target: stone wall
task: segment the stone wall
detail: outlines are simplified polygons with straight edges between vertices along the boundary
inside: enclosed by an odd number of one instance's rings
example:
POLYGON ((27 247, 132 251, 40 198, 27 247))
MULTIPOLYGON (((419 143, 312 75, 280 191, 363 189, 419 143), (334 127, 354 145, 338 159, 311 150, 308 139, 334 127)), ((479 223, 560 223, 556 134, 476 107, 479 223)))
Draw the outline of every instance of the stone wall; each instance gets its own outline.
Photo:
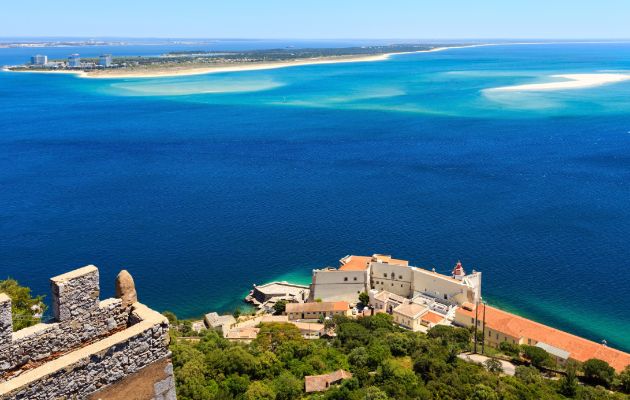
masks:
POLYGON ((75 351, 0 385, 0 400, 43 400, 66 399, 81 400, 93 393, 121 380, 160 360, 170 356, 169 349, 168 322, 164 317, 136 302, 133 308, 145 308, 143 321, 125 330, 93 344, 75 351))
POLYGON ((51 287, 53 294, 53 311, 55 319, 26 328, 14 333, 12 327, 9 301, 0 302, 0 322, 8 318, 9 325, 0 323, 0 344, 4 340, 5 346, 0 345, 0 383, 18 376, 17 371, 30 363, 43 361, 52 357, 57 357, 88 342, 92 342, 111 331, 127 326, 129 309, 123 308, 121 299, 110 299, 99 302, 99 293, 98 270, 93 266, 89 266, 51 279, 51 287))
MULTIPOLYGON (((125 378, 130 377, 161 360, 166 364, 170 353, 168 349, 169 339, 167 318, 137 302, 129 303, 136 300, 135 288, 131 276, 124 270, 116 281, 117 298, 99 301, 99 289, 98 270, 92 265, 51 279, 54 320, 12 333, 10 298, 0 293, 0 400, 80 400, 100 391, 109 387, 125 378)), ((172 378, 172 366, 164 365, 159 379, 149 383, 157 385, 146 400, 175 399, 174 382, 172 378)))

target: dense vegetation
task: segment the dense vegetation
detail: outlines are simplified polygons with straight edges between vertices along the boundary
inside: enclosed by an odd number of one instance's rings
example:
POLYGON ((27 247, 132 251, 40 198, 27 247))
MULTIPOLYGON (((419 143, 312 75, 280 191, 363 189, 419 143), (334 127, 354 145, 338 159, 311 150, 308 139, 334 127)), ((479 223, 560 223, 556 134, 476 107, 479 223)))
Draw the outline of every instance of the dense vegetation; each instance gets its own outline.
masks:
POLYGON ((11 309, 13 324, 13 331, 15 331, 40 323, 42 315, 46 312, 47 306, 42 302, 43 296, 41 295, 34 298, 31 295, 31 288, 20 286, 16 280, 9 278, 0 282, 0 293, 5 293, 11 300, 11 309))
POLYGON ((177 342, 178 332, 171 330, 173 359, 177 387, 177 395, 179 400, 250 399, 448 399, 629 399, 625 394, 609 392, 610 388, 630 390, 630 370, 615 376, 606 364, 584 365, 585 371, 593 374, 594 386, 578 384, 576 365, 570 365, 567 376, 554 380, 545 378, 534 365, 517 366, 515 377, 502 375, 501 363, 492 358, 484 365, 463 360, 457 356, 470 347, 471 332, 462 328, 436 327, 427 334, 404 331, 392 325, 392 317, 385 313, 356 319, 337 315, 326 321, 326 327, 336 329, 337 337, 328 339, 304 340, 293 324, 262 324, 258 338, 250 344, 229 341, 223 338, 221 332, 205 330, 201 332, 202 339, 197 343, 177 342), (305 394, 303 377, 331 372, 339 369, 350 371, 355 375, 323 393, 305 394))
POLYGON ((170 56, 193 55, 219 55, 225 58, 250 58, 270 60, 287 59, 287 58, 298 59, 318 57, 345 56, 378 55, 382 54, 408 52, 423 51, 430 50, 437 47, 455 47, 469 45, 473 43, 445 44, 437 44, 398 44, 383 46, 348 47, 344 48, 311 48, 299 49, 287 48, 259 50, 239 51, 201 51, 173 52, 166 54, 170 56))

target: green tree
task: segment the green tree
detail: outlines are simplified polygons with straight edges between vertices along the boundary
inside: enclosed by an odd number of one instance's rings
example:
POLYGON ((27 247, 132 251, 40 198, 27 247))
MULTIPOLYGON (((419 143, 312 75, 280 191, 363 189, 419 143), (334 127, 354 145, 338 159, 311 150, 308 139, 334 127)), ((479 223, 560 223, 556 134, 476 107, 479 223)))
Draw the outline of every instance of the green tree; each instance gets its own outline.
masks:
POLYGON ((496 396, 495 391, 491 388, 482 384, 477 384, 475 386, 472 398, 474 400, 495 400, 496 396))
POLYGON ((5 293, 11 300, 11 313, 15 316, 13 322, 13 330, 14 332, 23 328, 34 325, 41 322, 41 316, 46 312, 47 308, 41 300, 46 296, 39 295, 35 298, 31 298, 31 288, 20 286, 16 280, 7 277, 7 280, 0 281, 0 293, 5 293))
POLYGON ((348 362, 352 365, 358 367, 356 368, 361 368, 367 365, 368 361, 368 354, 367 350, 363 347, 357 347, 352 350, 348 356, 348 362))
POLYGON ((630 393, 630 365, 625 367, 627 368, 626 369, 620 373, 620 379, 622 387, 626 392, 630 393))
POLYGON ((365 399, 368 400, 388 400, 388 396, 382 391, 377 387, 373 386, 369 387, 365 390, 365 399))
POLYGON ((542 376, 539 370, 533 366, 524 366, 522 365, 515 368, 515 377, 519 378, 526 384, 534 383, 538 383, 542 381, 542 376))
POLYGON ((499 373, 503 373, 503 367, 501 361, 494 357, 489 357, 484 363, 490 372, 501 374, 499 373))
POLYGON ((606 362, 602 360, 596 359, 589 359, 583 363, 583 369, 584 373, 587 378, 591 379, 603 384, 607 384, 613 378, 615 374, 615 370, 606 362))
POLYGON ((579 388, 578 381, 576 374, 576 370, 574 366, 568 366, 566 375, 559 381, 560 387, 560 392, 567 397, 571 398, 575 397, 577 393, 579 388))
POLYGON ((287 301, 283 300, 278 300, 274 305, 273 307, 275 311, 275 314, 282 314, 286 309, 286 307, 287 301))
POLYGON ((435 325, 435 326, 429 329, 428 334, 430 337, 435 338, 439 338, 449 340, 453 337, 454 333, 454 328, 450 326, 442 325, 435 325))
POLYGON ((234 318, 238 319, 241 314, 241 311, 237 308, 236 308, 233 313, 234 318))
POLYGON ((504 341, 500 343, 500 349, 507 354, 518 356, 520 352, 520 346, 516 344, 506 341, 504 341))
POLYGON ((316 301, 317 303, 321 303, 322 301, 322 299, 321 298, 317 298, 316 301))
POLYGON ((287 371, 283 371, 273 382, 273 388, 276 393, 276 400, 292 400, 299 399, 302 394, 304 386, 304 380, 296 378, 294 375, 287 371))
POLYGON ((170 325, 176 325, 178 324, 178 320, 176 316, 172 312, 166 311, 165 311, 161 314, 168 319, 170 325))
POLYGON ((361 292, 359 295, 359 300, 363 306, 368 306, 369 304, 369 294, 366 292, 361 292))
POLYGON ((261 382, 255 382, 250 385, 248 389, 243 396, 245 400, 272 400, 276 398, 276 395, 268 386, 261 382))
POLYGON ((454 333, 454 338, 456 342, 461 343, 469 343, 471 338, 471 334, 469 330, 464 328, 455 328, 454 333))
POLYGON ((549 353, 547 353, 544 349, 534 346, 522 345, 524 358, 528 359, 535 366, 540 368, 550 357, 549 353))
POLYGON ((326 320, 326 317, 323 315, 322 315, 318 317, 318 321, 320 324, 324 324, 326 320))

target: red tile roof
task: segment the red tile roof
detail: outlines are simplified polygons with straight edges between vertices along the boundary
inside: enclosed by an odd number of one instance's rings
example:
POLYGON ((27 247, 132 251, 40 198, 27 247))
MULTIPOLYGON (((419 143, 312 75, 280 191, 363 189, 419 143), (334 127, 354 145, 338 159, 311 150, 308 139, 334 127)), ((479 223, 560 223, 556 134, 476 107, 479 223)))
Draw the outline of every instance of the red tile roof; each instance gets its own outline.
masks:
POLYGON ((252 339, 256 339, 257 335, 260 330, 259 328, 247 327, 239 328, 235 330, 229 331, 227 332, 225 337, 229 339, 239 339, 243 340, 252 339))
POLYGON ((428 313, 422 316, 422 319, 429 322, 436 324, 440 322, 444 319, 443 315, 432 312, 428 312, 428 313))
POLYGON ((347 311, 349 308, 349 302, 314 302, 312 303, 288 303, 286 306, 285 311, 288 315, 288 313, 319 312, 328 311, 347 311))
POLYGON ((358 271, 365 270, 368 264, 372 259, 371 257, 367 257, 359 256, 352 255, 347 263, 338 269, 340 271, 358 271))
POLYGON ((305 376, 305 391, 309 393, 317 391, 327 391, 330 385, 335 384, 344 379, 352 378, 352 374, 346 371, 342 370, 338 370, 329 374, 313 376, 305 376))
MULTIPOLYGON (((572 359, 583 362, 591 358, 596 358, 605 361, 619 372, 630 364, 630 354, 611 348, 541 324, 488 306, 486 310, 486 327, 517 338, 526 337, 569 352, 572 359)), ((455 312, 474 318, 475 312, 458 308, 455 312)), ((479 305, 479 319, 483 316, 484 305, 479 305)))

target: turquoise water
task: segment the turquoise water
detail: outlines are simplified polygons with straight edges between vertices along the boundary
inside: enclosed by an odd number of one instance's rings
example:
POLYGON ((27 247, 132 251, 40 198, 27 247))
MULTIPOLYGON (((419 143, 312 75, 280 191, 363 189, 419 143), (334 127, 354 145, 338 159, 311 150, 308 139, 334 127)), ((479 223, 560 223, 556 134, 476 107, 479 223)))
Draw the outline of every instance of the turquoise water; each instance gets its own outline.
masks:
POLYGON ((630 228, 630 81, 574 90, 537 92, 490 92, 488 88, 555 81, 550 74, 630 72, 630 43, 490 46, 393 56, 384 61, 304 66, 267 70, 146 79, 87 79, 70 76, 0 72, 0 276, 9 275, 30 286, 37 293, 49 293, 48 277, 91 263, 101 269, 102 298, 112 296, 114 277, 124 267, 134 276, 140 300, 153 308, 172 311, 181 317, 195 317, 205 312, 233 310, 253 285, 279 279, 308 284, 312 269, 333 266, 345 255, 383 253, 410 260, 410 264, 447 273, 459 259, 466 270, 483 270, 483 295, 491 304, 576 334, 629 351, 630 307, 624 300, 630 286, 625 280, 630 228))

